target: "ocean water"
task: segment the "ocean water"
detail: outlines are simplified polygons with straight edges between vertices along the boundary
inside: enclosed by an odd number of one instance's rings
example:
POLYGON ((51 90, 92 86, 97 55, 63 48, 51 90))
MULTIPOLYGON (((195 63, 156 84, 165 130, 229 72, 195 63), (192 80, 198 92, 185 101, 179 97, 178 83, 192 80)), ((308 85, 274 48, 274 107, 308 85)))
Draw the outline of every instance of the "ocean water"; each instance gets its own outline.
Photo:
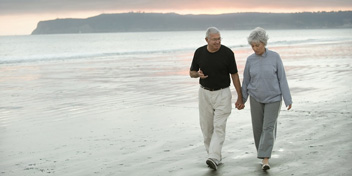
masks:
MULTIPOLYGON (((125 33, 109 33, 87 34, 70 34, 48 35, 5 36, 0 36, 0 64, 11 64, 41 62, 77 59, 97 59, 110 57, 115 59, 140 56, 151 56, 184 52, 192 52, 198 47, 206 44, 204 39, 205 35, 205 31, 179 31, 177 32, 147 32, 125 33)), ((352 29, 310 29, 308 30, 268 30, 269 38, 268 47, 273 46, 284 46, 321 43, 348 41, 352 41, 352 29)), ((246 38, 250 32, 246 30, 237 30, 235 31, 221 31, 222 39, 222 44, 234 49, 249 47, 246 38)))

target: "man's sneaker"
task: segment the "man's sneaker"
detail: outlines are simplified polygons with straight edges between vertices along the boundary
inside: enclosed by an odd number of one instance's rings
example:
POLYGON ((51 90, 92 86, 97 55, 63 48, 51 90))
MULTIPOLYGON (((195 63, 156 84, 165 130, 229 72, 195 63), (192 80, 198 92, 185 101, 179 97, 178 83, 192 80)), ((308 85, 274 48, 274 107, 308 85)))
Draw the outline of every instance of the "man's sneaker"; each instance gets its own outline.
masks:
POLYGON ((215 159, 210 158, 206 160, 206 164, 211 168, 214 170, 217 170, 217 164, 215 160, 215 159))

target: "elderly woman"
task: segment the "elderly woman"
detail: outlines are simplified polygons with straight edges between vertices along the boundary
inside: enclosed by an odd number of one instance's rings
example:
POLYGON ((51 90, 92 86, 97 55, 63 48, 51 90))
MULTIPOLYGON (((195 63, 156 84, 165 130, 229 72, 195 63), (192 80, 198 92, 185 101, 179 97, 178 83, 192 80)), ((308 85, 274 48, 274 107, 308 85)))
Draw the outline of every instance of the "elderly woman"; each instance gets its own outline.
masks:
POLYGON ((281 106, 282 97, 288 110, 290 110, 292 105, 292 100, 283 64, 279 54, 266 48, 268 37, 265 30, 258 27, 251 32, 248 38, 248 42, 251 46, 254 52, 253 54, 248 57, 245 65, 242 88, 243 102, 246 102, 250 95, 250 106, 254 139, 257 152, 257 158, 262 159, 262 169, 266 170, 270 169, 269 161, 273 149, 274 141, 276 137, 276 132, 277 120, 281 106))

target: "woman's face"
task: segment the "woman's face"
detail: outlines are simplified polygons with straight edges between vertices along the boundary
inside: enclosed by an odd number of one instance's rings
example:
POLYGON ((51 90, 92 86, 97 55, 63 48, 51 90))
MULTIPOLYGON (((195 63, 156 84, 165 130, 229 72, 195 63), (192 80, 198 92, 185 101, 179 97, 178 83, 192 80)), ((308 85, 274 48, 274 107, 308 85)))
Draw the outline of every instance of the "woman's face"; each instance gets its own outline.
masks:
POLYGON ((255 54, 260 55, 264 54, 265 50, 265 45, 261 42, 252 42, 251 45, 252 48, 255 53, 255 54))

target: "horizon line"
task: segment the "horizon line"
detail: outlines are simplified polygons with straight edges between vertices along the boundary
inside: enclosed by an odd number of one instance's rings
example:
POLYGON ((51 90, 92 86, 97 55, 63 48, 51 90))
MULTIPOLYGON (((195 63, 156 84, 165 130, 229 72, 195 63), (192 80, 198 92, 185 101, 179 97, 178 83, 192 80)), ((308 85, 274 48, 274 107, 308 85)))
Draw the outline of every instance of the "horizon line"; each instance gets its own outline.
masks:
POLYGON ((256 11, 249 12, 251 11, 245 12, 235 12, 217 13, 207 13, 209 14, 203 13, 187 13, 169 12, 157 12, 149 11, 151 12, 145 11, 135 11, 108 13, 100 13, 92 16, 88 16, 79 18, 72 17, 60 18, 55 18, 58 19, 81 19, 93 17, 101 15, 123 14, 134 14, 132 13, 141 14, 168 14, 187 15, 221 15, 232 14, 251 13, 272 14, 290 14, 309 13, 329 13, 348 12, 352 12, 352 10, 340 10, 334 11, 336 10, 332 10, 330 11, 309 11, 291 12, 254 12, 256 11))
POLYGON ((306 11, 288 12, 262 12, 254 11, 238 12, 234 12, 216 13, 189 13, 171 12, 166 12, 148 11, 128 11, 124 12, 106 13, 99 13, 102 14, 117 14, 134 13, 151 13, 168 14, 172 14, 189 15, 216 15, 227 14, 244 13, 273 13, 282 14, 299 13, 323 13, 340 12, 352 12, 352 10, 335 10, 327 11, 323 10, 321 11, 306 11))

